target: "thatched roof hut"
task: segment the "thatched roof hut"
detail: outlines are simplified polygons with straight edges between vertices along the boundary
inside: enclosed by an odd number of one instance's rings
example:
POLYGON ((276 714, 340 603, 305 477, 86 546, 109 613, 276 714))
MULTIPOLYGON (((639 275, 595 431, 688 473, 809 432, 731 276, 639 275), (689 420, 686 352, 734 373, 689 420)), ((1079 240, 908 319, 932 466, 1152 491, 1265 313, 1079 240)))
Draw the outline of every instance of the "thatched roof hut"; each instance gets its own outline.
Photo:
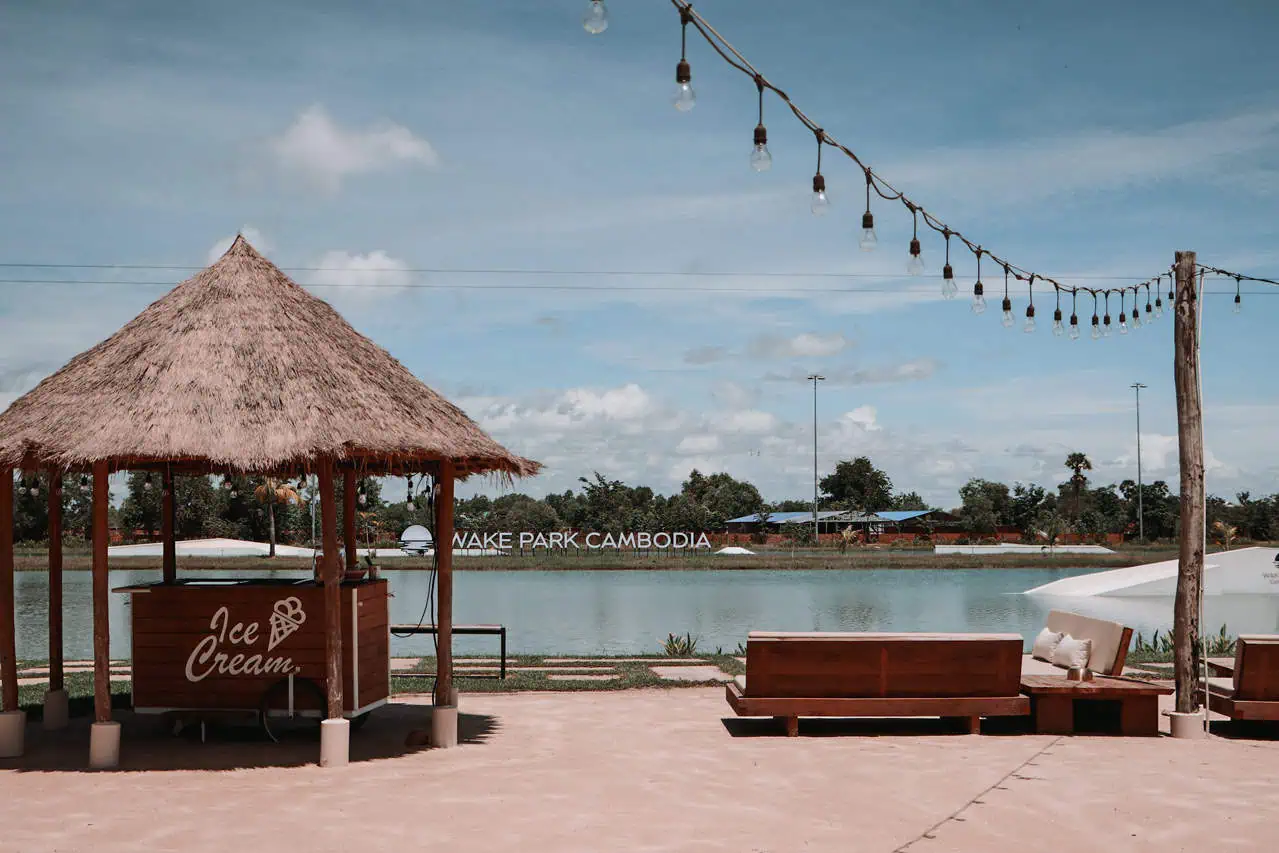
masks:
POLYGON ((367 473, 421 470, 430 461, 452 459, 459 476, 489 472, 511 477, 535 474, 540 465, 509 452, 483 432, 466 414, 420 381, 386 351, 356 331, 331 306, 292 281, 240 236, 216 263, 173 289, 109 338, 76 357, 0 414, 0 468, 83 470, 102 460, 113 470, 172 464, 182 471, 299 472, 319 455, 353 463, 367 473))
MULTIPOLYGON (((90 744, 90 766, 115 766, 119 759, 119 724, 111 720, 107 529, 108 477, 113 470, 151 468, 162 471, 163 584, 172 592, 176 579, 174 473, 317 474, 321 505, 326 719, 321 730, 321 764, 347 762, 341 615, 344 574, 339 545, 335 479, 343 482, 345 563, 348 572, 356 567, 355 485, 358 474, 429 473, 434 477, 436 542, 452 543, 454 479, 487 472, 506 478, 537 473, 539 464, 506 451, 457 408, 418 380, 391 355, 354 330, 334 309, 289 279, 240 236, 216 263, 173 289, 105 341, 79 355, 0 414, 0 758, 22 755, 25 720, 18 704, 15 651, 12 468, 48 472, 50 683, 44 719, 65 722, 67 699, 62 680, 61 471, 93 472, 93 620, 95 715, 90 744)), ((456 708, 452 686, 452 549, 437 549, 437 706, 432 716, 432 744, 456 744, 456 708)))

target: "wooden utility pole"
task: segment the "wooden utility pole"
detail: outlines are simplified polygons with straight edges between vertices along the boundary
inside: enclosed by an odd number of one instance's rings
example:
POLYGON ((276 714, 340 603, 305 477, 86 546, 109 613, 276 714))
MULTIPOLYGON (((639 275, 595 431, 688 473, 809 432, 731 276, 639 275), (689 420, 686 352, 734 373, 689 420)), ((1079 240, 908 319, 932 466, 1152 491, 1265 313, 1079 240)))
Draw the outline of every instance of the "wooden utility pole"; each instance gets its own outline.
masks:
POLYGON ((1180 483, 1179 567, 1174 610, 1174 631, 1176 710, 1185 713, 1196 711, 1195 698, 1200 663, 1199 656, 1199 605, 1204 573, 1205 496, 1202 409, 1199 356, 1199 301, 1195 286, 1196 252, 1177 252, 1175 272, 1176 285, 1174 310, 1174 365, 1178 420, 1180 483))

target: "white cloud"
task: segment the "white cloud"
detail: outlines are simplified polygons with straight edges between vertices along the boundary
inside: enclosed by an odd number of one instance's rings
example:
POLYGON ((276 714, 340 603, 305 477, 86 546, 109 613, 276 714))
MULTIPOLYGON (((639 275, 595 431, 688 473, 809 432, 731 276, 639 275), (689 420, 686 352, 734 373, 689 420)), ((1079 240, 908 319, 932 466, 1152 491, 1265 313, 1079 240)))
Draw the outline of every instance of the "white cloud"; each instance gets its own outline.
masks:
POLYGON ((704 454, 713 453, 720 449, 720 441, 718 436, 713 434, 705 434, 701 435, 692 435, 684 437, 675 448, 675 453, 686 454, 704 454))
POLYGON ((407 263, 391 256, 384 251, 377 250, 364 254, 353 253, 342 250, 330 250, 322 255, 313 265, 318 269, 309 275, 318 295, 327 300, 334 296, 348 296, 355 295, 371 297, 385 296, 402 291, 411 281, 407 263))
POLYGON ((753 339, 749 344, 747 350, 752 357, 764 359, 783 359, 809 357, 824 357, 837 354, 849 346, 847 338, 841 333, 824 334, 812 333, 802 333, 793 337, 787 338, 769 335, 761 335, 753 339))
MULTIPOLYGON (((244 225, 239 232, 259 253, 268 253, 273 247, 272 243, 267 239, 259 229, 249 225, 244 225)), ((211 264, 217 261, 228 250, 235 239, 236 235, 231 235, 220 239, 211 247, 206 255, 206 263, 211 264)))
MULTIPOLYGON (((933 376, 939 364, 932 358, 922 358, 904 362, 864 367, 838 367, 822 371, 826 385, 833 387, 838 387, 896 383, 923 380, 933 376)), ((809 370, 796 368, 786 372, 768 372, 764 377, 767 381, 788 382, 808 382, 809 370)))
POLYGON ((346 129, 337 124, 322 105, 317 104, 303 111, 282 134, 269 140, 269 151, 283 170, 300 176, 322 189, 332 192, 340 188, 342 181, 349 176, 388 170, 397 166, 417 166, 432 168, 438 165, 439 157, 432 145, 403 126, 389 122, 383 122, 363 130, 346 129))

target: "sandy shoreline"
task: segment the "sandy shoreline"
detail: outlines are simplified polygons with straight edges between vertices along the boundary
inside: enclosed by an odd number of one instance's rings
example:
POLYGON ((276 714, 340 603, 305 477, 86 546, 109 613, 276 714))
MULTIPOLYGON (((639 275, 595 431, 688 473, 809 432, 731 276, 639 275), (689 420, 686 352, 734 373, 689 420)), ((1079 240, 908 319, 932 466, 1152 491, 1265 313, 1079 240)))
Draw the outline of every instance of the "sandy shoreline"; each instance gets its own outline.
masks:
POLYGON ((1071 851, 1270 850, 1279 817, 1279 741, 1214 738, 1200 742, 1110 737, 974 736, 943 734, 936 722, 803 721, 800 738, 777 737, 771 721, 732 719, 719 688, 462 696, 462 745, 454 750, 404 753, 403 734, 427 720, 425 699, 403 698, 387 708, 353 739, 353 765, 333 772, 313 766, 315 747, 309 743, 276 746, 217 738, 205 743, 154 731, 128 714, 121 772, 81 773, 88 736, 84 721, 58 736, 31 729, 25 773, 0 760, 0 851, 46 851, 331 851, 408 849, 601 851, 945 851, 994 853, 1040 847, 1071 851))

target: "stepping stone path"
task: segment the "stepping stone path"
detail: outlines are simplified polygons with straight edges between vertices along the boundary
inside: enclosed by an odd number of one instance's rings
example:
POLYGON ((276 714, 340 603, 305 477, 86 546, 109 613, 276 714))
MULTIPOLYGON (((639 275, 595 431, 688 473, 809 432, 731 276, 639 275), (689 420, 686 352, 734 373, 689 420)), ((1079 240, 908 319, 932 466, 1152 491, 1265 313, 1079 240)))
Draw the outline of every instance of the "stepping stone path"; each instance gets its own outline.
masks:
POLYGON ((716 681, 723 682, 730 681, 734 678, 713 664, 703 666, 652 666, 648 668, 656 675, 666 680, 683 681, 716 681))

